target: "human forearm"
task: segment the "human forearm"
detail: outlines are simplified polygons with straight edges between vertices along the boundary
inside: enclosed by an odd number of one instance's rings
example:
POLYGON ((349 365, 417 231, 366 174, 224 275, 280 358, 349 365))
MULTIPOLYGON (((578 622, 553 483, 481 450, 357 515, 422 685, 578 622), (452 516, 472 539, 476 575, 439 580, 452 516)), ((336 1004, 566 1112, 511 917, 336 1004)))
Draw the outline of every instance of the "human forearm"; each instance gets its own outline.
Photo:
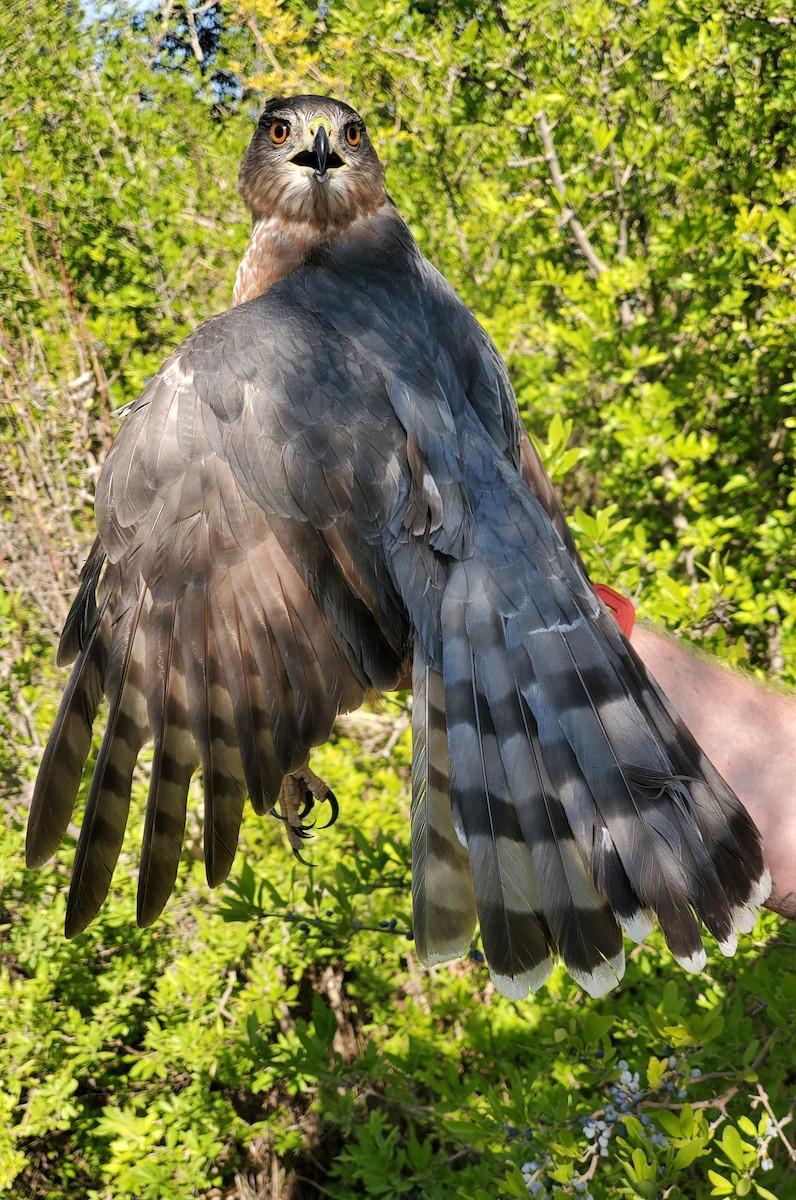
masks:
POLYGON ((768 906, 796 920, 796 698, 770 690, 743 675, 693 653, 674 638, 660 634, 642 625, 634 626, 631 642, 716 768, 735 791, 760 829, 775 888, 768 906))

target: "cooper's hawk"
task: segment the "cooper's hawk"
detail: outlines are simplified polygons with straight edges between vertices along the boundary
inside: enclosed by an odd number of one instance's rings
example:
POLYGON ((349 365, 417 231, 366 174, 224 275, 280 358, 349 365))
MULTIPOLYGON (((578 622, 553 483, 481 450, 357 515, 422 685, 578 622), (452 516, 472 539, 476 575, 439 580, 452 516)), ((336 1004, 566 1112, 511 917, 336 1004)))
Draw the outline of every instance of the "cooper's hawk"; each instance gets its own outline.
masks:
POLYGON ((704 964, 700 921, 731 954, 738 930, 749 931, 770 885, 753 823, 687 732, 592 590, 549 483, 522 428, 507 374, 495 347, 455 294, 423 257, 384 189, 384 173, 360 117, 343 103, 304 95, 268 102, 241 167, 241 191, 255 219, 252 239, 236 283, 237 307, 204 323, 172 354, 125 418, 99 479, 96 501, 98 536, 60 642, 59 661, 75 663, 36 784, 29 826, 28 862, 39 865, 53 853, 68 825, 102 693, 110 703, 77 850, 65 925, 70 936, 87 926, 105 897, 125 830, 133 768, 146 740, 155 742, 137 899, 139 923, 152 922, 171 892, 180 855, 189 780, 201 765, 205 792, 205 856, 209 883, 219 884, 231 867, 246 792, 259 813, 275 806, 284 777, 304 768, 310 748, 328 738, 337 714, 356 708, 369 690, 393 688, 412 663, 414 740, 412 820, 414 929, 420 958, 436 962, 466 952, 477 920, 494 982, 507 996, 521 997, 545 981, 556 953, 587 991, 599 995, 622 977, 623 933, 641 939, 656 915, 675 958, 690 971, 704 964))

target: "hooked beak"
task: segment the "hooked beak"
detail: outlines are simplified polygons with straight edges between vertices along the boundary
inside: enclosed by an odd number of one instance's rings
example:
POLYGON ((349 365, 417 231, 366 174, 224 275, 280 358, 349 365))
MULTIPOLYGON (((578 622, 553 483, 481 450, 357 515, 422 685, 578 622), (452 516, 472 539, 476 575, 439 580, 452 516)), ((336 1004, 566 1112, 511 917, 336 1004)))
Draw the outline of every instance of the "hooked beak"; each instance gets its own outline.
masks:
POLYGON ((329 171, 344 166, 344 161, 337 152, 332 149, 326 128, 321 123, 315 136, 306 149, 302 150, 290 160, 294 165, 312 168, 317 182, 324 183, 329 177, 329 171))
POLYGON ((325 178, 331 149, 326 128, 321 124, 314 140, 314 150, 318 161, 318 165, 316 169, 316 177, 321 178, 325 178))

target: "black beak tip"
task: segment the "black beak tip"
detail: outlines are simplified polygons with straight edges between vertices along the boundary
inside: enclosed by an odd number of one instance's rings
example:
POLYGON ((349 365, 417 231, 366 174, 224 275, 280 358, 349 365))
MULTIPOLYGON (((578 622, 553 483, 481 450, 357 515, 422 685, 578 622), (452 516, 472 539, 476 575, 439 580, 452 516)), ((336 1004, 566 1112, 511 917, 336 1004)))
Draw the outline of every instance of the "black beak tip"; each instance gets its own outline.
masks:
POLYGON ((331 147, 326 129, 322 124, 316 135, 314 142, 314 151, 318 161, 318 166, 316 174, 321 175, 325 174, 331 151, 331 147))

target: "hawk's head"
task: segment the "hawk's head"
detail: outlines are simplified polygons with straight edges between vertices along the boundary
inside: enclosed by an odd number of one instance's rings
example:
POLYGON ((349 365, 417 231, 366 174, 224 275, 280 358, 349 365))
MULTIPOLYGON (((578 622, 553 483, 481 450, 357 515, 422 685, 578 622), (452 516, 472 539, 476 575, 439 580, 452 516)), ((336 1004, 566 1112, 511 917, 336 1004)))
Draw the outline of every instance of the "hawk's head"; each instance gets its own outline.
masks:
POLYGON ((307 95, 269 100, 243 160, 239 177, 240 191, 255 220, 270 216, 315 225, 320 229, 345 225, 357 217, 375 211, 385 200, 383 168, 371 144, 362 118, 348 105, 327 97, 307 95))

